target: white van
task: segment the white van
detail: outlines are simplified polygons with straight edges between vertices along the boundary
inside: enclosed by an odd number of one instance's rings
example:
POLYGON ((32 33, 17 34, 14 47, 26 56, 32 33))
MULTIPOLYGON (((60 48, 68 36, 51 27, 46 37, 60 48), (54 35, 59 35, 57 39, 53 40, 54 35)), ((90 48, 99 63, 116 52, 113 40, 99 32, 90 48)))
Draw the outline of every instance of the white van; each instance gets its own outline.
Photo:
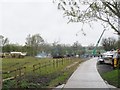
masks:
POLYGON ((102 55, 104 62, 104 63, 113 65, 113 59, 114 51, 107 51, 107 52, 102 54, 102 55))

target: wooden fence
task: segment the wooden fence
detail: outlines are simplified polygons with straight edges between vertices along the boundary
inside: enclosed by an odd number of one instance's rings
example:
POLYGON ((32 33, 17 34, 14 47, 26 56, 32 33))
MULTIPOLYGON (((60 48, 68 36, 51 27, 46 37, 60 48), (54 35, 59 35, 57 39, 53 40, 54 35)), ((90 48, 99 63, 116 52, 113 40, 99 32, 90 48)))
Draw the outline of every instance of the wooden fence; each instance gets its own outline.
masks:
POLYGON ((4 81, 14 79, 18 77, 20 78, 24 75, 26 75, 26 67, 22 67, 18 68, 14 70, 9 71, 5 73, 2 74, 7 74, 7 76, 11 76, 5 79, 2 80, 4 81))
MULTIPOLYGON (((49 72, 47 71, 50 67, 51 68, 55 70, 58 70, 56 69, 63 65, 67 63, 70 63, 74 60, 70 58, 59 58, 61 59, 57 59, 49 60, 49 62, 39 63, 33 65, 32 67, 34 68, 32 70, 34 75, 37 71, 38 72, 41 74, 42 70, 45 70, 47 74, 49 72)), ((21 77, 26 75, 26 67, 23 66, 28 63, 30 62, 26 62, 22 64, 21 63, 21 67, 20 65, 18 69, 17 67, 17 69, 6 72, 3 72, 3 74, 7 74, 8 78, 2 80, 4 81, 17 78, 17 77, 21 78, 21 77)), ((19 63, 16 64, 19 65, 19 63)), ((12 65, 15 66, 17 65, 12 65)))

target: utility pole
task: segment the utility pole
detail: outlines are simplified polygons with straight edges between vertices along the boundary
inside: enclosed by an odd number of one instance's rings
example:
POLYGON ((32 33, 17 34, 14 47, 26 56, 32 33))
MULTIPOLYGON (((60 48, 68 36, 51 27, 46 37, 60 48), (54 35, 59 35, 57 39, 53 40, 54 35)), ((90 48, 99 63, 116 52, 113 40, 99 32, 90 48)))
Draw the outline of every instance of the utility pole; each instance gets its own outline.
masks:
POLYGON ((93 55, 96 55, 96 48, 97 48, 100 41, 106 29, 104 29, 99 39, 98 40, 96 45, 93 51, 93 55))

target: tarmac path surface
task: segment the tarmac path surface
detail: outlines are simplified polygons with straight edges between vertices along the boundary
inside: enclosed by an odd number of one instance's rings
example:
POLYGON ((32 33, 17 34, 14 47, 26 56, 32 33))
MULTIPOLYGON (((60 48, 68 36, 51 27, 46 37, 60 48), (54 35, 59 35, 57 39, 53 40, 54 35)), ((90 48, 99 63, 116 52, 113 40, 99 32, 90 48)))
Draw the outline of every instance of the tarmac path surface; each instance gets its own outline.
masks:
POLYGON ((86 61, 81 64, 80 65, 77 69, 71 76, 67 82, 64 86, 63 88, 104 88, 105 90, 109 90, 109 88, 107 84, 106 82, 105 84, 105 82, 100 75, 97 70, 97 65, 96 67, 97 63, 97 58, 93 58, 91 59, 86 61))

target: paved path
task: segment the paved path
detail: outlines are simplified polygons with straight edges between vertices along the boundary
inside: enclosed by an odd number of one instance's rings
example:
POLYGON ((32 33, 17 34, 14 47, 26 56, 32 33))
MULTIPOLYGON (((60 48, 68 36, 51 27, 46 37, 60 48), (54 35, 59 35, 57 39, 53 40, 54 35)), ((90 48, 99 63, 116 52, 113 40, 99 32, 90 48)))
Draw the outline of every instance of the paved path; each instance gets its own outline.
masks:
POLYGON ((96 64, 97 62, 97 58, 92 58, 94 59, 91 59, 82 63, 72 75, 64 86, 64 88, 104 88, 108 89, 109 87, 108 86, 104 81, 99 74, 97 70, 96 64))

